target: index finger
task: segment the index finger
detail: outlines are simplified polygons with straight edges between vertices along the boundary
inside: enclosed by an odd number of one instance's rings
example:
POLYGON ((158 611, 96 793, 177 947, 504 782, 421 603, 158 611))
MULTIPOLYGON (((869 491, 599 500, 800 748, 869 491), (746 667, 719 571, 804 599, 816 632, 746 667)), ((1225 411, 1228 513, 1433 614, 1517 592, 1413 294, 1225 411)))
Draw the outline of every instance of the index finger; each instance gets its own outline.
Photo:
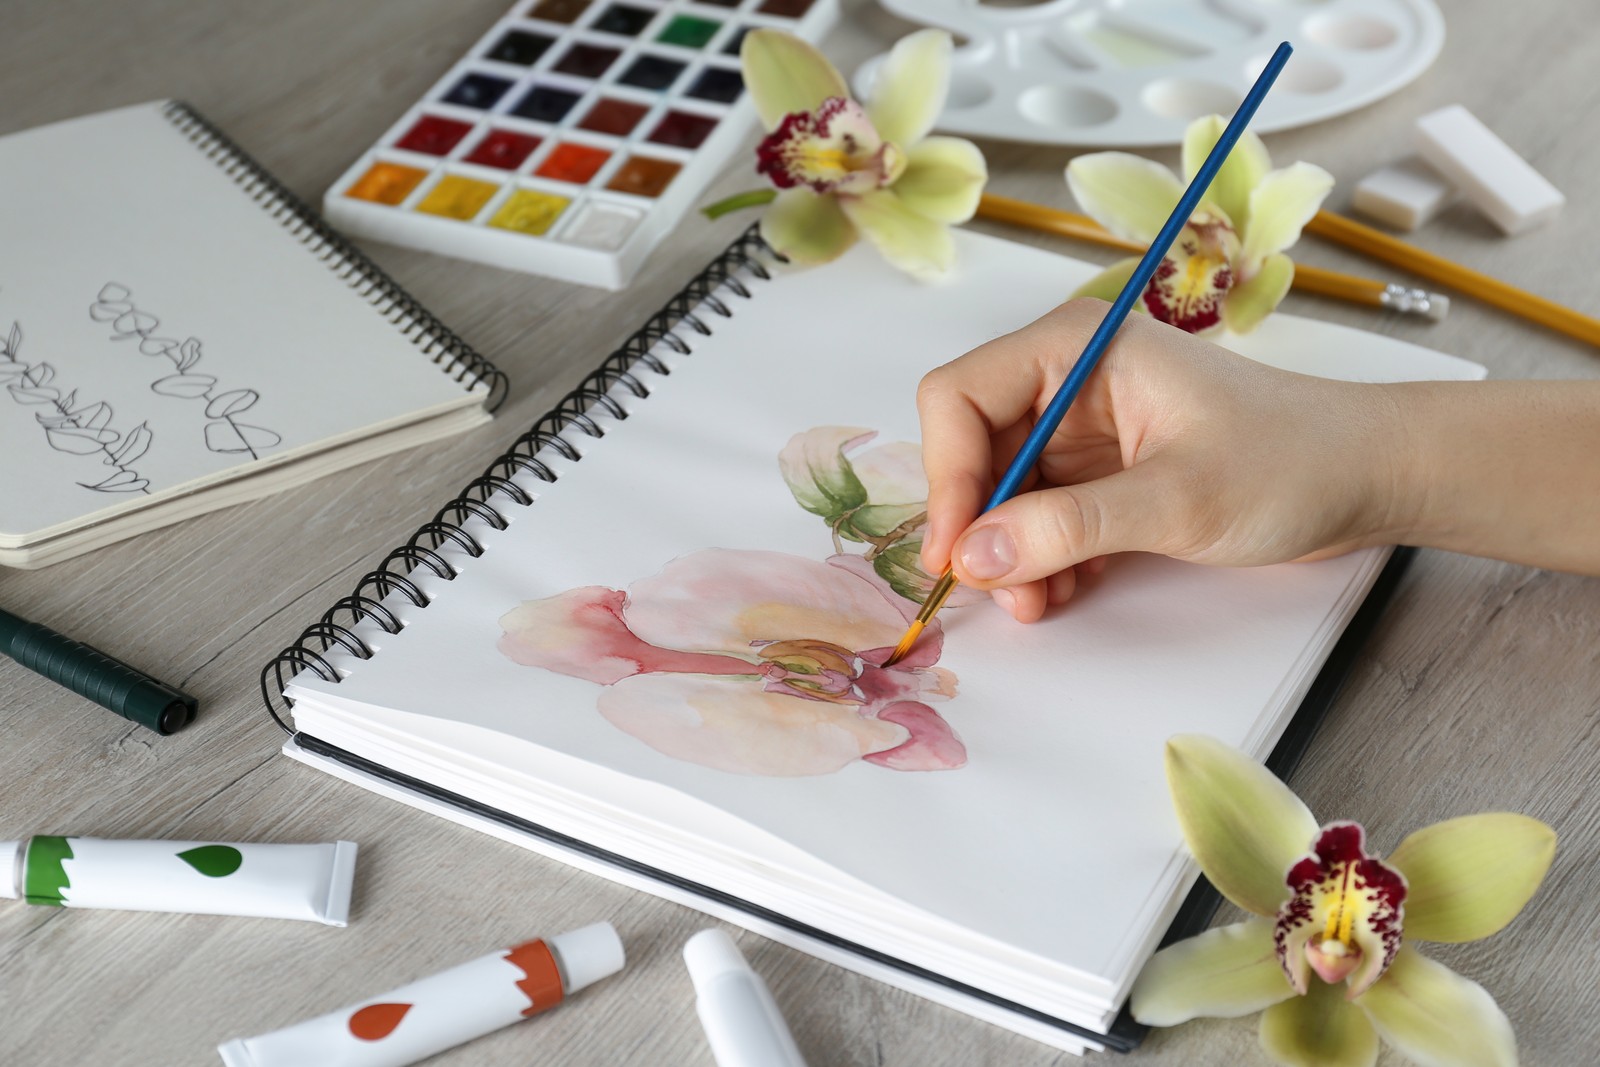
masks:
POLYGON ((929 485, 928 518, 921 554, 923 565, 930 573, 939 574, 949 565, 951 548, 959 536, 981 512, 993 487, 994 437, 1027 418, 1045 387, 1045 362, 1039 358, 1042 345, 1032 326, 989 342, 925 375, 918 387, 917 403, 921 428, 923 464, 929 485))

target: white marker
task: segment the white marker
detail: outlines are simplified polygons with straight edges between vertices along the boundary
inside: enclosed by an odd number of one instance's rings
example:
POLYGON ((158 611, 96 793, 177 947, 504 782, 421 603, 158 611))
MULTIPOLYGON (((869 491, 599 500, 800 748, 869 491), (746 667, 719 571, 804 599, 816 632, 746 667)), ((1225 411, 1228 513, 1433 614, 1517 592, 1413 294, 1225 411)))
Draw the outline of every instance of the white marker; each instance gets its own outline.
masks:
POLYGON ((720 929, 709 929, 692 936, 684 947, 684 957, 697 994, 697 1010, 718 1067, 805 1067, 804 1061, 765 982, 752 970, 729 935, 720 929))

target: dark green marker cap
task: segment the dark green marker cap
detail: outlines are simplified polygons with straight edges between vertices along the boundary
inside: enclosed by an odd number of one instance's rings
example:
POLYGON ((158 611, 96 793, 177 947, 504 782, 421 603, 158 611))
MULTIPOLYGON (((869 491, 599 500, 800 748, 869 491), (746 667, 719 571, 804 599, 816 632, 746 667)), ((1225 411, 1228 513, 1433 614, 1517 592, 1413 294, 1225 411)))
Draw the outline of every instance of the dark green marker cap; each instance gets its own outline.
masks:
POLYGON ((186 726, 194 717, 198 701, 182 691, 158 681, 132 667, 43 626, 0 610, 0 653, 129 720, 166 735, 186 726))

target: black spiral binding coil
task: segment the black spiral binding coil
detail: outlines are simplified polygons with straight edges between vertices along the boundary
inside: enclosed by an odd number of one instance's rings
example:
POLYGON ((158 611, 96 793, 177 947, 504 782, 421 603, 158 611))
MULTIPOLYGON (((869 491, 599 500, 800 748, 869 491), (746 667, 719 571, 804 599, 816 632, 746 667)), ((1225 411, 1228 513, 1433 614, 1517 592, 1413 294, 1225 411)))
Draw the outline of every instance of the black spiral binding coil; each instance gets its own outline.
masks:
POLYGON ((481 383, 489 387, 486 406, 491 412, 499 407, 508 392, 507 376, 430 313, 383 270, 227 136, 184 101, 170 101, 161 108, 165 118, 214 162, 242 189, 332 271, 456 381, 470 388, 481 383))
POLYGON ((271 718, 291 737, 296 732, 278 712, 293 705, 282 691, 296 674, 309 669, 328 682, 338 683, 340 676, 323 654, 335 647, 364 660, 373 652, 353 627, 370 620, 392 635, 405 624, 380 601, 397 591, 418 608, 431 602, 410 575, 420 566, 442 580, 453 580, 459 572, 437 549, 454 546, 473 558, 483 554, 483 546, 462 527, 469 517, 479 518, 495 529, 505 529, 509 520, 488 501, 498 492, 518 506, 530 506, 534 499, 511 478, 524 472, 550 484, 558 475, 536 456, 545 448, 572 462, 581 460, 582 452, 562 434, 574 428, 594 440, 605 435, 591 412, 625 421, 628 411, 610 394, 619 386, 638 399, 650 396, 649 388, 632 372, 639 366, 666 377, 671 369, 650 351, 660 342, 683 355, 691 350, 679 334, 684 328, 709 337, 712 331, 697 311, 732 318, 733 312, 717 292, 724 289, 746 299, 752 295, 739 276, 742 270, 762 279, 771 277, 763 257, 777 258, 752 226, 564 397, 407 540, 386 555, 377 568, 361 578, 356 587, 263 668, 260 679, 262 699, 271 718))

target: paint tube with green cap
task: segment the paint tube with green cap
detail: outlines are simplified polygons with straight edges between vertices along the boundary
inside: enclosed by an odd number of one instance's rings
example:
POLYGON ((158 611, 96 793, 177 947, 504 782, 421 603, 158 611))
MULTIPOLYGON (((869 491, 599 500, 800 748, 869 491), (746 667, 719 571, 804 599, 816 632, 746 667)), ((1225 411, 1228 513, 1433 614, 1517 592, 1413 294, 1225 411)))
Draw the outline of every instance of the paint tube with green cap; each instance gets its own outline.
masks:
POLYGON ((0 842, 0 897, 18 897, 39 905, 302 919, 342 927, 347 923, 357 845, 348 841, 318 844, 243 844, 196 841, 129 841, 74 837, 36 836, 21 842, 0 842))

